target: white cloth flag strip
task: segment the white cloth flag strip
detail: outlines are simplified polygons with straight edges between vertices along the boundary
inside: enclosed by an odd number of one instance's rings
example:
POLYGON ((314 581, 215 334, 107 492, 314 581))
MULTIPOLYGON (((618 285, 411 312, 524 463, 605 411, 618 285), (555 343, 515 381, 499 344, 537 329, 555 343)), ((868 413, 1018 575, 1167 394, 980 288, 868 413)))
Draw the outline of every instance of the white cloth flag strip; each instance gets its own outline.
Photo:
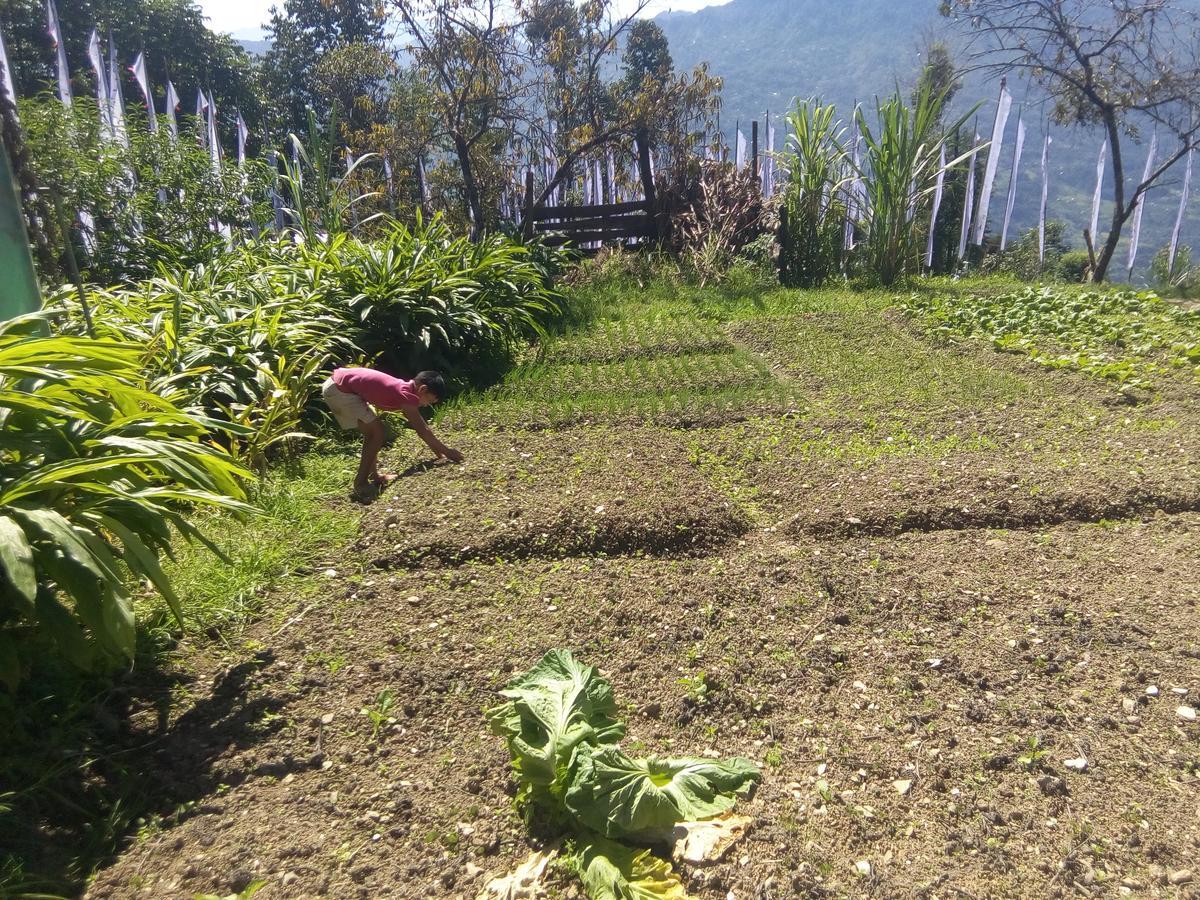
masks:
POLYGON ((130 69, 142 92, 147 107, 149 131, 157 134, 158 126, 144 53, 139 53, 130 69))
MULTIPOLYGON (((1143 193, 1137 200, 1131 230, 1128 264, 1127 266, 1128 276, 1131 279, 1138 251, 1142 219, 1145 206, 1146 195, 1143 193)), ((1156 132, 1152 137, 1143 174, 1142 183, 1146 183, 1152 174, 1157 150, 1158 139, 1156 132)))
POLYGON ((217 129, 217 106, 210 90, 207 98, 208 108, 208 142, 211 160, 214 173, 220 174, 221 150, 217 129))
POLYGON ((1176 222, 1173 230, 1169 248, 1168 261, 1168 271, 1173 273, 1182 225, 1186 215, 1193 171, 1193 166, 1195 151, 1191 150, 1188 154, 1183 183, 1179 208, 1176 222))
POLYGON ((943 141, 940 150, 939 166, 932 208, 932 212, 926 251, 926 268, 932 268, 937 220, 943 198, 946 164, 946 147, 943 141))
POLYGON ((982 245, 985 236, 991 197, 1000 160, 1004 135, 1013 99, 1006 86, 1006 81, 1002 78, 1000 95, 986 164, 983 184, 980 196, 972 243, 977 246, 982 245))
POLYGON ((1044 139, 1043 151, 1041 161, 1042 185, 1041 199, 1039 209, 1039 223, 1038 227, 1039 241, 1039 263, 1043 263, 1045 255, 1045 237, 1048 190, 1048 154, 1052 139, 1047 133, 1044 139))
POLYGON ((735 166, 737 171, 742 171, 746 165, 747 142, 744 135, 739 128, 736 135, 736 145, 735 166))
POLYGON ((124 102, 120 71, 117 59, 117 51, 114 38, 110 29, 109 38, 108 95, 111 122, 115 139, 127 148, 129 144, 124 117, 124 102))
POLYGON ((12 74, 4 41, 3 34, 0 32, 0 84, 2 84, 5 92, 15 108, 16 104, 16 96, 15 83, 12 74))
POLYGON ((61 31, 61 27, 54 0, 47 0, 48 33, 56 52, 56 60, 58 91, 61 102, 67 107, 71 107, 73 101, 66 54, 61 31))
POLYGON ((968 242, 974 209, 975 185, 976 178, 975 173, 975 166, 980 137, 976 131, 968 165, 968 172, 964 205, 964 212, 958 250, 958 259, 962 260, 965 256, 968 242))
POLYGON ((246 160, 246 147, 248 136, 248 129, 239 109, 237 112, 236 124, 237 138, 237 151, 238 167, 244 167, 246 160))
POLYGON ((89 59, 95 72, 97 101, 99 112, 101 136, 103 140, 112 140, 114 136, 111 117, 111 110, 108 95, 108 84, 103 63, 97 30, 93 28, 89 38, 88 51, 89 59))
POLYGON ((202 89, 198 89, 195 114, 196 118, 197 138, 198 145, 203 148, 207 146, 208 126, 207 122, 208 102, 202 89))
POLYGON ((172 82, 169 79, 166 84, 166 107, 165 111, 167 119, 168 130, 173 142, 177 140, 178 134, 178 127, 176 114, 180 105, 180 101, 172 82))
POLYGON ((1090 223, 1090 231, 1093 247, 1097 246, 1100 209, 1102 196, 1105 165, 1110 142, 1106 139, 1101 149, 1098 160, 1096 172, 1097 176, 1096 185, 1093 197, 1092 213, 1090 223))
POLYGON ((1001 237, 1000 249, 1002 253, 1006 249, 1008 234, 1016 199, 1019 169, 1026 137, 1026 131, 1023 121, 1023 116, 1019 115, 1013 161, 1001 237))
POLYGON ((609 187, 609 191, 610 201, 614 203, 619 202, 615 162, 614 156, 610 148, 606 153, 606 158, 609 187))

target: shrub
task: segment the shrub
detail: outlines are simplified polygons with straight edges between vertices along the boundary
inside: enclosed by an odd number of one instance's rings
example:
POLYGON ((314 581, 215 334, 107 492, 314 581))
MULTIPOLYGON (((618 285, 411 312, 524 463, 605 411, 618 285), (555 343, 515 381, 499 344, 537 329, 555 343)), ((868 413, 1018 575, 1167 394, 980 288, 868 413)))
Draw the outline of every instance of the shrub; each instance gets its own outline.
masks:
POLYGON ((1200 266, 1192 266, 1191 248, 1186 245, 1180 245, 1177 249, 1173 268, 1169 263, 1170 249, 1166 246, 1160 249, 1153 259, 1150 270, 1151 285, 1160 293, 1170 295, 1177 294, 1185 299, 1200 293, 1200 266))
POLYGON ((1070 251, 1062 254, 1059 260, 1057 268, 1057 275, 1060 280, 1073 283, 1083 283, 1091 267, 1090 257, 1086 251, 1070 251))
POLYGON ((718 282, 723 278, 735 258, 767 230, 768 212, 759 183, 749 169, 739 173, 732 164, 704 161, 699 164, 695 177, 674 196, 666 198, 667 208, 680 210, 673 218, 671 245, 683 264, 693 272, 702 285, 718 282))
POLYGON ((196 504, 245 511, 243 481, 251 476, 208 440, 213 424, 177 408, 171 401, 147 389, 142 371, 141 347, 111 340, 45 336, 45 320, 39 316, 28 316, 0 324, 0 563, 0 680, 12 687, 19 681, 32 634, 50 640, 65 657, 84 668, 133 656, 135 632, 129 577, 149 580, 180 620, 184 612, 158 562, 170 550, 173 532, 209 543, 186 518, 185 507, 196 504))

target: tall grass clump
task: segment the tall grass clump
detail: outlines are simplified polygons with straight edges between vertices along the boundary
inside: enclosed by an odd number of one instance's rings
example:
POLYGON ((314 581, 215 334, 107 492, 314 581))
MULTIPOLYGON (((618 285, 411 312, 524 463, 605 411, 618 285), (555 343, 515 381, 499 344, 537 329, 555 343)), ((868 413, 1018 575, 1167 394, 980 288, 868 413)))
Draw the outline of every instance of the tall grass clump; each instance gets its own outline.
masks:
MULTIPOLYGON (((919 270, 923 238, 927 233, 926 200, 935 192, 941 149, 948 134, 956 131, 975 113, 973 108, 948 129, 942 130, 941 119, 946 95, 926 82, 920 86, 910 107, 898 90, 887 100, 878 103, 875 130, 860 109, 856 113, 856 124, 865 144, 864 173, 866 201, 858 224, 864 234, 860 264, 870 278, 885 286, 919 270)), ((947 164, 947 168, 963 162, 964 156, 947 164)))
POLYGON ((779 270, 781 283, 790 287, 817 287, 837 271, 843 255, 846 207, 842 189, 851 180, 848 176, 849 160, 844 141, 846 130, 836 117, 836 108, 816 100, 799 101, 786 118, 791 132, 782 161, 788 177, 781 208, 779 270))

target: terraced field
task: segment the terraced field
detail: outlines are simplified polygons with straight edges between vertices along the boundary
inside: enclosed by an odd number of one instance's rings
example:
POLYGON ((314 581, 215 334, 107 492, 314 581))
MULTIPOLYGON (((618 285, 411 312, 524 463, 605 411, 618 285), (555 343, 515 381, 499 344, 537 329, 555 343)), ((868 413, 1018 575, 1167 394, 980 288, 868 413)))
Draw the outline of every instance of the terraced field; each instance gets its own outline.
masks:
MULTIPOLYGON (((699 898, 1190 895, 1200 878, 1200 723, 1200 392, 1187 371, 1163 368, 1132 394, 1102 377, 1042 364, 969 335, 929 334, 888 295, 758 292, 739 297, 676 296, 664 285, 616 288, 591 325, 551 341, 493 390, 456 401, 439 422, 468 457, 462 466, 434 465, 402 434, 386 460, 403 477, 363 515, 359 537, 313 572, 313 590, 270 597, 270 613, 227 652, 196 654, 180 672, 176 702, 165 711, 145 700, 138 739, 154 750, 144 777, 162 793, 162 812, 92 884, 89 897, 232 895, 262 881, 257 897, 470 897, 541 845, 516 814, 506 751, 481 714, 509 679, 555 647, 600 667, 622 702, 630 752, 750 757, 764 770, 757 794, 738 808, 755 820, 746 838, 716 865, 682 870, 689 894, 699 898)), ((578 896, 578 888, 559 872, 546 896, 578 896)))

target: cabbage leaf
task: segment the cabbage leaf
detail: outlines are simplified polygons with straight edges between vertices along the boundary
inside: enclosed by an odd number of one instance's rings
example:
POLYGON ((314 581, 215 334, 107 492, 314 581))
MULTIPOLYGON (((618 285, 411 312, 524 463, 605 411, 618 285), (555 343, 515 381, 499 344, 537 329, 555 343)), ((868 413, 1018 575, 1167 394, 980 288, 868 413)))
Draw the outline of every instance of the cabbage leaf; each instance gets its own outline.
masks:
POLYGON ((581 824, 610 838, 626 838, 646 842, 667 841, 676 822, 701 820, 719 815, 730 809, 739 797, 745 797, 761 777, 757 768, 745 758, 735 757, 725 761, 702 759, 631 758, 612 745, 596 748, 584 745, 577 752, 565 798, 567 808, 581 824))
POLYGON ((506 740, 514 766, 521 778, 527 795, 546 788, 557 797, 565 787, 576 748, 582 744, 617 742, 624 734, 624 724, 613 718, 616 708, 610 683, 598 674, 596 668, 579 664, 568 651, 551 650, 532 669, 513 680, 501 694, 508 701, 488 711, 487 715, 492 731, 506 740))
POLYGON ((637 850, 597 836, 593 836, 587 840, 581 840, 577 850, 575 865, 590 900, 688 900, 685 888, 669 863, 656 857, 647 850, 637 850))

